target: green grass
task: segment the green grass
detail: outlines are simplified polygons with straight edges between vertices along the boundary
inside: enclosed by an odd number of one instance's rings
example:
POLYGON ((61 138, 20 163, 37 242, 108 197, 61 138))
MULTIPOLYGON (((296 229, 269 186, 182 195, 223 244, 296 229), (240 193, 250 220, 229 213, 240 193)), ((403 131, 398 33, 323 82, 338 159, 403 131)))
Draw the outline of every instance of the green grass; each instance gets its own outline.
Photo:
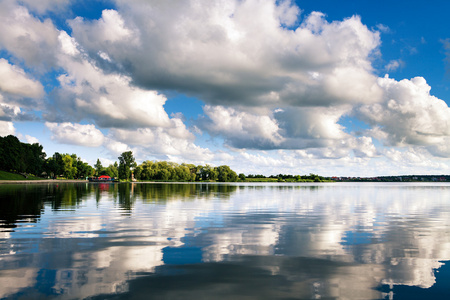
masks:
POLYGON ((23 176, 19 174, 12 173, 3 171, 0 171, 0 180, 38 180, 43 178, 36 177, 31 175, 26 178, 23 176))

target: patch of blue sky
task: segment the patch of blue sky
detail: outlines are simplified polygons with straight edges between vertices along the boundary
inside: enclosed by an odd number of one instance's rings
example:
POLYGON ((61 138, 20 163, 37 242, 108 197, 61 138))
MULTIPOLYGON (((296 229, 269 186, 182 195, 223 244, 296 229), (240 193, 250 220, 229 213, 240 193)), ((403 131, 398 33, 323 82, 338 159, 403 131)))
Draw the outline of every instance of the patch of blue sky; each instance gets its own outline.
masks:
POLYGON ((168 98, 163 107, 170 117, 173 113, 175 115, 181 112, 186 120, 186 121, 193 120, 197 119, 199 115, 203 115, 203 110, 204 102, 194 97, 190 97, 180 93, 172 92, 164 92, 163 94, 168 98))
POLYGON ((77 17, 81 17, 86 20, 96 20, 100 18, 103 10, 108 9, 115 9, 116 7, 113 1, 107 0, 78 0, 76 1, 72 1, 67 9, 60 11, 52 12, 54 11, 48 11, 42 15, 37 15, 35 14, 33 15, 41 20, 44 20, 50 18, 57 29, 66 31, 71 36, 72 30, 67 21, 73 19, 77 17))
POLYGON ((101 16, 103 10, 108 9, 116 9, 116 5, 115 5, 114 1, 108 0, 83 0, 79 1, 72 1, 70 9, 75 16, 79 16, 85 18, 83 19, 92 20, 99 19, 101 16))
POLYGON ((364 131, 368 130, 371 128, 368 124, 353 117, 349 116, 344 116, 342 117, 341 117, 338 123, 344 127, 344 132, 358 136, 362 135, 364 131))
POLYGON ((54 69, 50 71, 52 72, 48 72, 40 77, 40 81, 43 86, 46 93, 47 94, 59 87, 60 87, 60 83, 58 79, 59 76, 66 73, 61 69, 57 69, 59 70, 54 69))
POLYGON ((0 48, 0 58, 3 58, 7 60, 11 63, 11 61, 15 58, 5 49, 0 48))

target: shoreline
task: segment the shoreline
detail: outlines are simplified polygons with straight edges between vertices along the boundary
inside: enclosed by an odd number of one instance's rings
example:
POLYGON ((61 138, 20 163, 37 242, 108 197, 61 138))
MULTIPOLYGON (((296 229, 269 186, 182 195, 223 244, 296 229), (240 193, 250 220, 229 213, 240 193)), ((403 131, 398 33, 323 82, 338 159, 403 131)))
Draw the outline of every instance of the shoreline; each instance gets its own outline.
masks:
POLYGON ((31 184, 50 183, 87 183, 90 181, 86 180, 67 180, 49 179, 45 179, 41 180, 0 180, 0 184, 31 184))

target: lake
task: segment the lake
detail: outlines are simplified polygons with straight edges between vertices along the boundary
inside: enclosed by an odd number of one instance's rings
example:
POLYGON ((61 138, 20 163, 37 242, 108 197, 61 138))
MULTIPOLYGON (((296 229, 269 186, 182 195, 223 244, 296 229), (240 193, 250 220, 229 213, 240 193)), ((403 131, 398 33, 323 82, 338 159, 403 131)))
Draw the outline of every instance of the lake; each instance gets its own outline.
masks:
POLYGON ((13 299, 289 299, 450 299, 450 183, 337 183, 295 184, 291 183, 179 184, 137 183, 129 184, 57 183, 52 184, 0 185, 0 298, 13 299))

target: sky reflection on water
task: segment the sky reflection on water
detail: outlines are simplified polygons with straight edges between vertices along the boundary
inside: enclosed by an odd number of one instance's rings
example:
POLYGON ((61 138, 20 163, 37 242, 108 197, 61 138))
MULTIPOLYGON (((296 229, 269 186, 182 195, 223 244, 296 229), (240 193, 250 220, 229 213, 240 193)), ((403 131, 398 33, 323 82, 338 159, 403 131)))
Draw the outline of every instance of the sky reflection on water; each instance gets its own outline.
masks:
POLYGON ((206 299, 303 299, 326 298, 349 299, 410 299, 411 294, 447 298, 450 294, 450 288, 441 287, 449 279, 450 241, 450 184, 340 184, 117 184, 0 185, 0 297, 15 299, 49 297, 60 299, 88 298, 99 299, 195 298, 206 299))

